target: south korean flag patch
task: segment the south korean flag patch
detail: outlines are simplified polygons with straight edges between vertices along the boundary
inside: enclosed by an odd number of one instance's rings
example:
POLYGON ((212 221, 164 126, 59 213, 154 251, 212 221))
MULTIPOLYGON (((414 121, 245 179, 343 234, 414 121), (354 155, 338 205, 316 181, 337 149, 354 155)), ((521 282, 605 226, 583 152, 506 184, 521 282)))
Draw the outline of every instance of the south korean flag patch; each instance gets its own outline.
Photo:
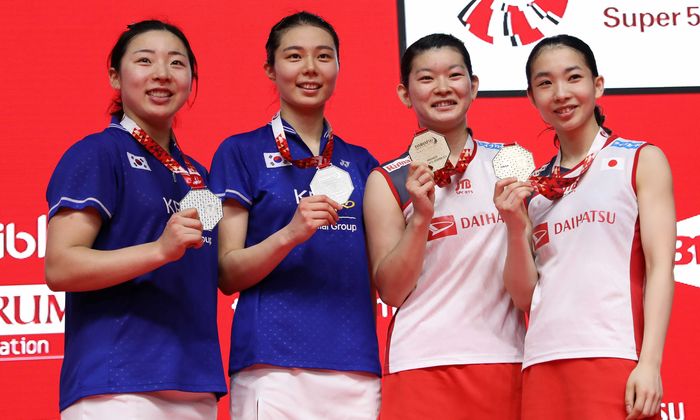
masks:
POLYGON ((277 168, 291 165, 291 163, 284 159, 279 152, 269 152, 264 154, 265 163, 267 168, 277 168))
POLYGON ((128 152, 127 153, 128 159, 131 167, 136 169, 140 169, 144 170, 151 171, 151 170, 145 157, 135 155, 128 152))

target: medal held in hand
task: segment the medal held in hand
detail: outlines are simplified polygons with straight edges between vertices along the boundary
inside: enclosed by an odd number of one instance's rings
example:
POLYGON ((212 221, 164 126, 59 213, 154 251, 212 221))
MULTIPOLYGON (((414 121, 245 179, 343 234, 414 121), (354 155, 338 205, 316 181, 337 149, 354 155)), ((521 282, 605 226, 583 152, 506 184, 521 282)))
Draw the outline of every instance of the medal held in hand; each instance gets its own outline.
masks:
POLYGON ((317 171, 310 183, 310 188, 313 195, 325 195, 342 205, 348 201, 354 189, 350 174, 346 171, 336 166, 327 166, 317 170, 317 171))
POLYGON ((497 153, 492 162, 495 174, 499 179, 503 179, 511 177, 515 177, 518 181, 523 182, 527 181, 535 168, 534 160, 531 152, 516 143, 514 144, 506 145, 497 153))
MULTIPOLYGON (((143 130, 130 120, 123 119, 121 125, 127 130, 131 128, 130 132, 133 138, 142 145, 159 161, 174 174, 179 174, 191 189, 180 202, 180 209, 195 208, 198 212, 199 218, 203 226, 203 230, 212 230, 223 216, 221 200, 206 188, 203 178, 183 152, 182 157, 187 169, 183 168, 175 159, 143 130)), ((178 143, 173 138, 175 147, 180 149, 178 143)))
POLYGON ((199 218, 203 226, 203 230, 209 231, 213 229, 223 216, 221 200, 207 188, 190 190, 180 202, 180 209, 183 210, 193 208, 197 210, 199 218))
POLYGON ((331 159, 334 147, 334 137, 329 123, 328 126, 328 141, 320 155, 297 160, 292 157, 286 137, 279 111, 273 118, 271 122, 276 145, 281 156, 293 165, 298 168, 304 169, 314 167, 318 168, 310 183, 310 188, 313 195, 325 195, 342 205, 348 201, 354 189, 350 174, 346 171, 331 164, 331 159))
POLYGON ((409 149, 409 155, 412 161, 421 162, 426 162, 434 172, 445 167, 450 155, 450 149, 445 137, 433 131, 425 129, 416 133, 409 149))

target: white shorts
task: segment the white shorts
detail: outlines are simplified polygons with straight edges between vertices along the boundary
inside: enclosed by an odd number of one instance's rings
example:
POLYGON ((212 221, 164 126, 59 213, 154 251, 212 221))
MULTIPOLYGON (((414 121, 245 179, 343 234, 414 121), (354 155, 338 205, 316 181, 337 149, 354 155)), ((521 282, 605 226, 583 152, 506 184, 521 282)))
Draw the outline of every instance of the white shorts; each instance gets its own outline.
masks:
POLYGON ((61 420, 109 420, 138 419, 149 420, 153 419, 180 420, 199 420, 203 419, 216 420, 217 414, 217 402, 214 394, 168 390, 142 393, 110 394, 90 396, 79 400, 61 412, 61 420))
POLYGON ((381 380, 375 375, 352 372, 301 369, 291 369, 266 366, 248 368, 231 376, 231 385, 230 414, 232 420, 257 420, 302 419, 306 420, 321 419, 376 420, 379 413, 381 397, 381 380))

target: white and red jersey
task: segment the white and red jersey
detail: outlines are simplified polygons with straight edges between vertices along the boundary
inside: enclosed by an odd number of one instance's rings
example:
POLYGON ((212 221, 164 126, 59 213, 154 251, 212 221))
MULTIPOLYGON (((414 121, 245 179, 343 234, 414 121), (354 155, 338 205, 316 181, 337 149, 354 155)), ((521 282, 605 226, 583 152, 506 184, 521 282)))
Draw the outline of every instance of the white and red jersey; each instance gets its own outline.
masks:
MULTIPOLYGON (((429 234, 423 267, 415 289, 395 314, 389 336, 385 372, 392 373, 411 369, 447 365, 522 362, 522 351, 524 336, 524 316, 514 306, 503 284, 502 277, 506 244, 506 227, 493 203, 493 193, 496 179, 491 161, 503 144, 475 142, 469 137, 466 148, 476 144, 476 155, 464 173, 453 176, 451 183, 443 188, 435 187, 435 208, 429 234)), ((403 211, 406 221, 411 217, 413 210, 405 185, 410 159, 405 154, 381 166, 379 170, 385 176, 403 211)))
MULTIPOLYGON (((597 154, 589 170, 583 175, 575 189, 569 191, 560 199, 552 201, 540 195, 535 196, 529 203, 529 215, 532 221, 536 265, 539 277, 533 294, 528 329, 525 341, 525 356, 523 367, 552 360, 578 358, 607 357, 637 360, 640 349, 643 319, 642 296, 644 281, 644 259, 639 232, 638 206, 635 188, 635 175, 639 152, 646 143, 617 138, 613 140, 597 154)), ((551 171, 553 160, 545 172, 551 171)))

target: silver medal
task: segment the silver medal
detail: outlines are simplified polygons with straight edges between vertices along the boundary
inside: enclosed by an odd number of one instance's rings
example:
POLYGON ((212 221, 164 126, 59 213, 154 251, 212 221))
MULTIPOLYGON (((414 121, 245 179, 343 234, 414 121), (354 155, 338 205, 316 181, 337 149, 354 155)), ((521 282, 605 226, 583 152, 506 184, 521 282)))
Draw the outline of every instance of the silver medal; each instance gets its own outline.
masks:
POLYGON ((409 149, 409 155, 412 161, 421 162, 425 162, 431 167, 433 171, 437 171, 445 166, 450 156, 450 150, 445 137, 431 130, 428 130, 415 136, 409 149))
POLYGON ((505 146, 497 153, 492 162, 495 174, 500 179, 515 177, 519 181, 523 182, 528 180, 535 167, 534 161, 532 153, 518 144, 505 146))
POLYGON ((180 209, 183 210, 190 208, 195 208, 198 212, 199 218, 203 226, 203 230, 209 231, 213 229, 223 216, 222 204, 220 199, 209 190, 205 189, 191 189, 180 202, 180 209))
POLYGON ((350 174, 346 171, 335 166, 329 166, 324 168, 318 169, 316 173, 311 181, 310 186, 313 195, 325 195, 340 204, 345 204, 349 199, 354 189, 350 174))

